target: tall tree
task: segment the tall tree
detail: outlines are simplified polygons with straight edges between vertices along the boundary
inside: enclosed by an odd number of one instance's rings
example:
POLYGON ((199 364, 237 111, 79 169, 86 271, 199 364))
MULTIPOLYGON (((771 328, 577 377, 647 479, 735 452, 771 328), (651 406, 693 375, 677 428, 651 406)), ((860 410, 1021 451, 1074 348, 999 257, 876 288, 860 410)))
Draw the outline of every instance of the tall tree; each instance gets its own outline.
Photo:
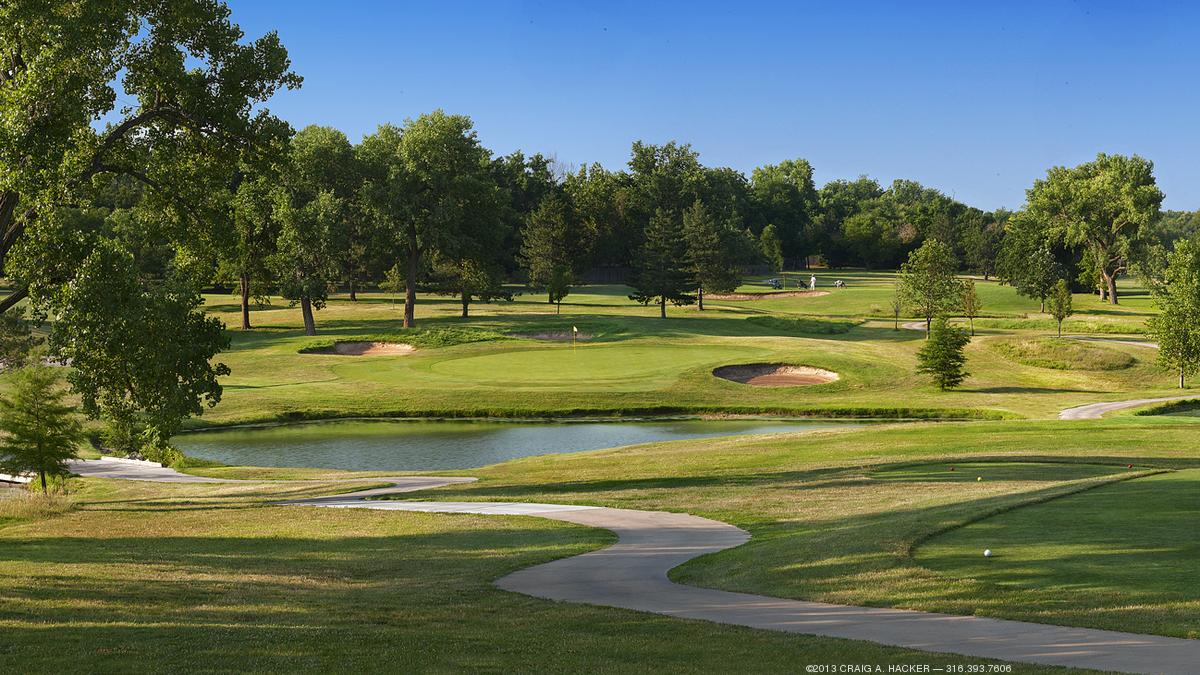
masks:
POLYGON ((683 232, 686 242, 686 254, 696 285, 698 307, 702 312, 705 291, 718 293, 733 292, 741 284, 741 272, 737 237, 741 236, 735 229, 719 226, 702 202, 698 200, 683 214, 683 232))
POLYGON ((549 302, 556 305, 557 312, 562 301, 569 293, 575 277, 577 264, 586 252, 582 250, 581 234, 571 205, 564 195, 550 193, 544 197, 527 219, 523 229, 520 262, 527 272, 530 286, 547 290, 549 302))
POLYGON ((490 166, 490 153, 479 142, 470 118, 436 111, 405 122, 403 129, 385 125, 361 143, 367 181, 363 192, 368 209, 392 235, 405 266, 406 283, 404 326, 414 326, 418 277, 425 257, 433 254, 452 255, 471 237, 473 229, 495 223, 501 195, 490 166))
POLYGON ((67 461, 75 457, 78 445, 83 439, 83 430, 73 407, 65 402, 66 392, 55 369, 39 364, 22 368, 12 376, 9 396, 0 397, 0 468, 12 475, 35 473, 39 478, 43 493, 48 492, 47 476, 65 476, 68 472, 67 461))
POLYGON ((513 298, 512 292, 506 289, 503 282, 503 271, 497 259, 482 255, 469 254, 454 256, 444 256, 440 254, 433 257, 429 287, 434 293, 459 297, 462 318, 468 318, 471 304, 476 301, 487 302, 500 299, 509 300, 513 298))
POLYGON ((324 307, 337 274, 337 258, 332 244, 334 237, 333 232, 344 207, 330 191, 319 191, 309 199, 297 199, 286 193, 280 193, 275 216, 281 224, 273 261, 282 296, 301 308, 305 335, 316 335, 314 311, 324 307))
POLYGON ((40 338, 33 336, 31 328, 31 322, 26 318, 24 307, 18 307, 0 315, 0 370, 13 369, 23 367, 29 358, 31 350, 40 342, 40 338))
POLYGON ((813 168, 805 159, 795 159, 753 169, 750 181, 753 196, 759 211, 762 227, 767 223, 775 224, 779 230, 785 257, 805 258, 816 253, 817 244, 814 227, 819 208, 819 197, 813 181, 813 168))
POLYGON ((1116 276, 1126 269, 1132 245, 1143 229, 1157 217, 1163 198, 1153 175, 1153 163, 1138 156, 1106 155, 1101 152, 1094 161, 1072 168, 1054 167, 1027 192, 1026 211, 1030 217, 1040 222, 1069 246, 1082 246, 1090 253, 1104 282, 1110 304, 1118 304, 1116 276))
POLYGON ((1149 332, 1159 343, 1158 360, 1160 366, 1178 372, 1180 388, 1185 387, 1185 378, 1200 370, 1200 246, 1195 239, 1178 241, 1168 257, 1168 262, 1163 279, 1152 286, 1155 306, 1159 309, 1159 313, 1148 320, 1149 332))
POLYGON ((762 258, 767 264, 772 274, 778 274, 782 272, 784 263, 784 258, 781 239, 774 224, 767 224, 762 231, 759 238, 759 247, 762 258))
POLYGON ((1006 209, 998 209, 974 222, 963 235, 963 243, 966 261, 971 268, 983 275, 985 282, 996 274, 1003 247, 1006 223, 1011 214, 1006 209))
POLYGON ((60 359, 75 354, 73 380, 90 415, 100 407, 87 405, 102 390, 125 400, 146 402, 151 417, 199 409, 200 401, 219 399, 218 364, 210 361, 223 342, 218 332, 214 339, 198 305, 198 275, 182 273, 191 258, 206 256, 216 234, 215 199, 229 184, 230 174, 245 154, 275 154, 290 134, 290 128, 261 105, 279 90, 300 85, 275 33, 250 41, 230 19, 228 7, 216 0, 138 0, 78 3, 71 0, 13 0, 0 4, 0 167, 0 266, 17 290, 0 302, 2 313, 28 295, 36 307, 56 315, 50 347, 60 359), (175 271, 169 283, 137 278, 147 261, 121 252, 111 231, 88 230, 64 214, 64 207, 94 205, 117 176, 146 186, 139 207, 170 260, 175 271), (106 264, 125 266, 108 270, 128 293, 114 299, 110 280, 84 278, 106 264), (167 315, 181 322, 147 338, 127 331, 156 325, 167 315), (155 389, 164 400, 142 394, 155 389), (176 396, 193 397, 188 404, 176 396))
POLYGON ((659 210, 650 221, 645 234, 645 240, 637 260, 636 272, 633 281, 634 292, 629 295, 629 299, 646 304, 654 302, 659 305, 661 318, 666 318, 666 306, 668 302, 678 306, 690 304, 696 299, 689 292, 692 287, 693 279, 686 260, 686 243, 679 218, 673 212, 659 210))
POLYGON ((239 288, 241 319, 241 329, 251 330, 250 309, 251 300, 271 276, 270 262, 276 251, 276 246, 279 235, 279 225, 275 215, 275 187, 278 176, 247 172, 243 175, 232 196, 230 223, 232 230, 225 243, 222 263, 229 276, 236 278, 239 288))
POLYGON ((932 322, 935 317, 942 316, 959 306, 961 298, 961 284, 955 275, 956 260, 948 246, 934 239, 927 241, 919 248, 911 253, 901 268, 898 283, 900 293, 907 305, 914 307, 925 320, 928 338, 932 322))

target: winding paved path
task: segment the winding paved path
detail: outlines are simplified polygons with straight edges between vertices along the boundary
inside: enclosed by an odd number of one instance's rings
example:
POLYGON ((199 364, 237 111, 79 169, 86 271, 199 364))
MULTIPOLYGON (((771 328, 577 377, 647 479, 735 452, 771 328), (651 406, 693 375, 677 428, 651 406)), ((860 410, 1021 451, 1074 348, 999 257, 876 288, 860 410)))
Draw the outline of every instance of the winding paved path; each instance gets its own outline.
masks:
POLYGON ((1069 408, 1061 411, 1057 417, 1061 420, 1100 419, 1104 414, 1118 410, 1126 409, 1156 403, 1198 398, 1197 395, 1138 399, 1118 401, 1092 403, 1069 408))
MULTIPOLYGON (((520 570, 495 582, 502 589, 547 599, 608 606, 777 631, 862 640, 920 650, 1032 663, 1138 673, 1194 673, 1200 660, 1200 641, 993 619, 892 609, 858 607, 783 599, 675 584, 666 577, 669 570, 698 556, 731 548, 750 540, 749 534, 735 526, 686 514, 568 505, 496 502, 378 501, 367 498, 465 482, 475 479, 422 476, 370 479, 396 481, 394 486, 332 496, 286 501, 282 505, 444 513, 535 516, 615 531, 620 540, 614 546, 520 570)), ((86 475, 178 482, 219 482, 152 467, 129 466, 118 472, 101 461, 75 463, 75 472, 86 475)))

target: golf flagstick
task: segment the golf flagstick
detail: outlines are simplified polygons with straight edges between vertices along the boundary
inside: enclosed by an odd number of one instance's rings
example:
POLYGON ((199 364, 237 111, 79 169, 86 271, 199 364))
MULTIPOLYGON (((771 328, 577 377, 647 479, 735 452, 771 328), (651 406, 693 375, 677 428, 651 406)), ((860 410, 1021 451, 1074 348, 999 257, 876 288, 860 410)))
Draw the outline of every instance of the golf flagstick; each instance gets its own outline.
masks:
POLYGON ((572 326, 572 348, 575 352, 576 342, 576 338, 578 333, 578 329, 576 326, 572 326))

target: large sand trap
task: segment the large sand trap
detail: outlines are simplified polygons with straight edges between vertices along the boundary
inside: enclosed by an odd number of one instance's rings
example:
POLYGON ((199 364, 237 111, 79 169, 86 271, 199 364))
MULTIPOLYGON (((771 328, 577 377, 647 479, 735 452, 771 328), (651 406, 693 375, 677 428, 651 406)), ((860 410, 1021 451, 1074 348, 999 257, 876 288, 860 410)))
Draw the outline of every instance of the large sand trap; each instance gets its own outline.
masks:
POLYGON ((839 379, 839 375, 835 372, 807 366, 796 366, 784 364, 750 364, 718 367, 712 371, 714 376, 743 384, 766 387, 782 387, 811 385, 832 382, 839 379))
POLYGON ((346 342, 337 342, 332 346, 312 353, 353 356, 407 355, 417 350, 410 344, 398 343, 351 341, 346 342))
POLYGON ((830 291, 781 291, 779 292, 745 293, 717 294, 709 294, 705 295, 705 300, 759 300, 796 297, 818 297, 828 295, 830 291))
MULTIPOLYGON (((544 331, 533 333, 520 333, 515 336, 528 339, 551 341, 572 341, 572 331, 544 331)), ((575 339, 579 341, 585 341, 589 340, 594 336, 583 332, 575 333, 575 339)))

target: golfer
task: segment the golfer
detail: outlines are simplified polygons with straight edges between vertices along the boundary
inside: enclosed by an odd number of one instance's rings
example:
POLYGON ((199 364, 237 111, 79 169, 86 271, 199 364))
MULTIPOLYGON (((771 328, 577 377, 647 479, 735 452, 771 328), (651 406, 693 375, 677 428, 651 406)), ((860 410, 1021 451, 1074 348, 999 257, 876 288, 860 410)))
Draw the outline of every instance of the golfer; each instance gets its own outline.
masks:
POLYGON ((816 279, 815 274, 810 277, 809 286, 809 290, 815 290, 816 284, 816 279))

